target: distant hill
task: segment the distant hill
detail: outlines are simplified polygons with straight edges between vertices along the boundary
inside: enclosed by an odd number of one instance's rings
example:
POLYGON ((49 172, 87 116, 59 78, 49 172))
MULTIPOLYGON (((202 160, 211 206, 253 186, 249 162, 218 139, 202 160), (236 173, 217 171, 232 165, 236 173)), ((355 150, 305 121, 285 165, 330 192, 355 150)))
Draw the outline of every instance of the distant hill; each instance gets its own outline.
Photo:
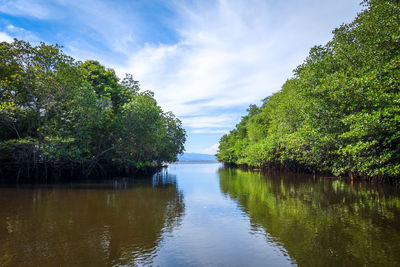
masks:
POLYGON ((185 153, 182 155, 178 156, 178 161, 204 161, 213 162, 217 162, 216 156, 208 154, 192 153, 185 153))

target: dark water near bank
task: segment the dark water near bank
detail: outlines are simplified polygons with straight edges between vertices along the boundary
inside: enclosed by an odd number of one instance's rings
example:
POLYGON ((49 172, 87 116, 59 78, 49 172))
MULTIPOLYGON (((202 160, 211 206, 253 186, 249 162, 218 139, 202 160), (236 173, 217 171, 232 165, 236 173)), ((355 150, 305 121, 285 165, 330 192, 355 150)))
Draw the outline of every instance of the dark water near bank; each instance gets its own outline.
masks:
POLYGON ((335 179, 318 178, 282 173, 262 174, 223 168, 218 164, 183 164, 170 166, 167 173, 147 179, 126 180, 122 179, 107 182, 64 184, 41 186, 0 187, 0 266, 129 266, 144 265, 167 266, 285 266, 289 265, 314 266, 400 266, 400 192, 394 188, 361 183, 351 183, 335 179))

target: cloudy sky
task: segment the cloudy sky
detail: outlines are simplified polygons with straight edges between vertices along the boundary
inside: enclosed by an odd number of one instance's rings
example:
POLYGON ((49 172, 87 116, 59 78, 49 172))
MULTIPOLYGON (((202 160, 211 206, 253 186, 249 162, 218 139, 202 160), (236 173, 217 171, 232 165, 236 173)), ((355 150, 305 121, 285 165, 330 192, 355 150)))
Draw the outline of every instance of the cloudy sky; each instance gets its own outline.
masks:
POLYGON ((86 0, 0 0, 0 41, 10 41, 15 37, 36 44, 42 41, 51 44, 57 43, 63 46, 65 52, 79 60, 96 59, 104 65, 115 69, 120 77, 129 72, 140 82, 142 89, 152 90, 158 102, 165 111, 173 111, 181 120, 188 133, 187 152, 216 153, 218 139, 236 125, 250 104, 260 104, 260 100, 279 90, 284 81, 292 76, 292 70, 304 60, 312 46, 326 43, 331 37, 332 30, 340 24, 350 22, 361 9, 360 0, 166 0, 124 0, 120 1, 86 0))

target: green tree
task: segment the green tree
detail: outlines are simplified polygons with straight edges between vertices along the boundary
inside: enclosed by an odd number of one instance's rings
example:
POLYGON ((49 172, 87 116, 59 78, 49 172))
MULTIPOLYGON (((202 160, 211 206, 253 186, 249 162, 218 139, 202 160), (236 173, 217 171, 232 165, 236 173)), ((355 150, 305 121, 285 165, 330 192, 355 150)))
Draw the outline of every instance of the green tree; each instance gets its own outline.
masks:
POLYGON ((345 175, 383 179, 392 179, 400 176, 400 93, 399 89, 400 65, 400 5, 398 1, 371 0, 362 2, 364 8, 351 23, 342 25, 333 31, 333 38, 326 45, 313 47, 305 61, 294 70, 294 77, 286 81, 279 92, 267 98, 260 108, 252 106, 242 120, 230 134, 221 138, 218 156, 219 161, 254 166, 270 166, 315 172, 328 172, 338 175, 345 175))
POLYGON ((106 68, 97 61, 90 60, 83 62, 77 62, 72 58, 64 54, 59 45, 47 45, 42 43, 38 46, 32 46, 27 42, 16 40, 12 43, 0 43, 0 100, 0 157, 5 173, 10 172, 9 166, 19 166, 12 173, 29 177, 34 169, 35 174, 44 173, 47 178, 48 167, 56 168, 83 169, 84 175, 96 170, 106 174, 108 170, 138 169, 159 166, 164 162, 175 161, 177 154, 183 153, 186 134, 179 120, 171 113, 164 113, 157 103, 151 91, 140 91, 139 83, 128 74, 121 81, 116 75, 113 69, 106 68))

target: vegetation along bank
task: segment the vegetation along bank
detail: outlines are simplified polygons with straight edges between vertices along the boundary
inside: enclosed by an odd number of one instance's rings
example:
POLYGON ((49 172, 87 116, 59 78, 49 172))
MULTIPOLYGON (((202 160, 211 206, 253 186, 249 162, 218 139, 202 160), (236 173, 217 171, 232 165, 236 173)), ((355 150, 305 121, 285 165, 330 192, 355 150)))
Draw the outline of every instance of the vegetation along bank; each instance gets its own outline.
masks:
POLYGON ((351 23, 342 25, 333 31, 333 38, 326 45, 313 47, 305 61, 294 70, 294 75, 284 83, 280 91, 264 99, 261 106, 251 105, 247 113, 231 132, 221 138, 217 156, 219 161, 229 164, 263 167, 285 168, 296 171, 319 172, 384 181, 398 182, 400 173, 400 2, 393 0, 370 0, 362 2, 364 8, 351 23))
POLYGON ((15 181, 36 179, 41 180, 66 176, 73 177, 98 176, 130 174, 140 171, 152 171, 164 162, 171 162, 176 160, 178 154, 183 153, 186 134, 179 121, 171 112, 164 112, 157 104, 152 92, 140 90, 138 82, 130 75, 120 80, 112 69, 106 68, 96 61, 91 60, 83 62, 77 61, 64 53, 59 46, 42 44, 35 46, 20 40, 15 39, 13 43, 1 42, 0 48, 0 178, 15 181))

